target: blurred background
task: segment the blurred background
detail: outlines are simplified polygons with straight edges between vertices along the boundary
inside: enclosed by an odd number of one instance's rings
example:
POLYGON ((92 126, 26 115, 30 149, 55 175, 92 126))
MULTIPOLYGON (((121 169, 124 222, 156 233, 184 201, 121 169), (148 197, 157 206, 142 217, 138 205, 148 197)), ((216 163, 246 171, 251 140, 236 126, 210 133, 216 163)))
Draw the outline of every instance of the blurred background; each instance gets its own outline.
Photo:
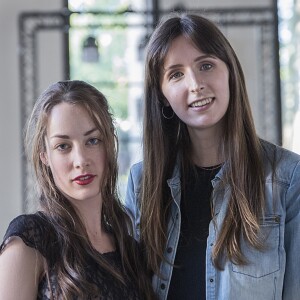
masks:
POLYGON ((144 49, 153 29, 161 17, 173 11, 187 11, 203 15, 216 22, 234 47, 243 67, 257 130, 261 137, 294 151, 300 153, 300 114, 299 101, 300 51, 299 24, 300 0, 210 0, 83 0, 13 0, 0 0, 0 146, 0 240, 4 234, 10 220, 19 214, 32 211, 36 206, 31 172, 23 154, 22 132, 35 100, 42 91, 55 81, 67 79, 82 79, 94 85, 102 91, 108 99, 115 118, 120 145, 119 158, 120 177, 119 182, 120 196, 124 198, 129 167, 141 159, 141 145, 143 98, 143 75, 144 49))

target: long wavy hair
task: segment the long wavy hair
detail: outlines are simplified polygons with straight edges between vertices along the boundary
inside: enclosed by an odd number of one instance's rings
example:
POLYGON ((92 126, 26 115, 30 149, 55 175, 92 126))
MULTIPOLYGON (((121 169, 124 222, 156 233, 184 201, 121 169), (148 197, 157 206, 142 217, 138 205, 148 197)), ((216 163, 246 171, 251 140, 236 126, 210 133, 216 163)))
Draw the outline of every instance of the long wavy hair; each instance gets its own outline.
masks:
POLYGON ((160 263, 164 260, 164 253, 167 237, 167 225, 170 205, 172 201, 167 181, 172 175, 176 162, 179 161, 183 182, 188 167, 192 167, 191 156, 191 143, 186 125, 175 115, 172 119, 167 119, 162 116, 162 108, 165 98, 162 92, 160 82, 164 61, 173 40, 182 35, 191 40, 195 46, 203 52, 217 57, 226 64, 229 72, 229 83, 230 97, 229 106, 225 116, 224 131, 220 148, 220 157, 224 157, 226 161, 225 177, 223 183, 230 185, 231 193, 224 223, 218 230, 218 236, 212 252, 213 260, 216 267, 221 269, 225 258, 237 264, 243 264, 247 262, 242 252, 240 241, 242 236, 252 246, 258 249, 262 249, 262 244, 259 238, 259 218, 263 215, 264 205, 264 192, 263 188, 264 174, 262 163, 262 149, 260 140, 256 133, 245 84, 243 72, 238 59, 229 42, 215 24, 206 18, 198 15, 180 14, 175 14, 161 21, 154 31, 147 46, 145 73, 145 100, 143 146, 144 162, 141 189, 141 241, 144 245, 146 253, 148 269, 152 272, 159 274, 160 263))
MULTIPOLYGON (((150 282, 147 277, 140 254, 133 239, 128 235, 132 230, 130 221, 119 199, 117 191, 117 177, 118 171, 117 158, 118 144, 113 120, 107 100, 101 92, 86 82, 74 80, 57 82, 48 87, 41 95, 36 102, 28 122, 25 134, 25 145, 28 158, 32 164, 38 190, 40 207, 54 230, 55 237, 58 241, 61 252, 54 269, 57 274, 60 298, 70 299, 75 295, 82 299, 91 294, 97 293, 97 289, 87 280, 84 271, 87 264, 91 257, 112 276, 122 284, 126 284, 126 279, 130 278, 136 285, 143 299, 152 299, 152 291, 150 282), (101 187, 101 192, 103 201, 101 221, 105 229, 113 233, 122 258, 123 268, 122 273, 114 268, 100 256, 96 254, 96 250, 92 246, 81 218, 78 212, 59 190, 55 184, 50 168, 43 164, 40 158, 40 153, 45 151, 45 139, 48 117, 53 107, 62 102, 83 107, 88 113, 103 138, 104 147, 106 152, 106 164, 101 187)), ((49 275, 49 265, 45 273, 49 275)), ((53 294, 51 298, 58 297, 53 294)))

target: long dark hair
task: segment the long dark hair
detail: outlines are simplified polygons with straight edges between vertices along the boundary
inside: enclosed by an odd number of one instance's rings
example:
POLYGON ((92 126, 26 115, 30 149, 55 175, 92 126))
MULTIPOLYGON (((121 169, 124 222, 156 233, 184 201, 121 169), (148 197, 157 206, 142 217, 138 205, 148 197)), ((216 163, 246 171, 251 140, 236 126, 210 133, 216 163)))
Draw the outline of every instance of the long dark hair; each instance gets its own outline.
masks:
POLYGON ((245 264, 246 260, 241 250, 240 240, 242 235, 253 247, 261 249, 262 245, 258 237, 259 225, 259 219, 263 212, 264 206, 264 196, 263 187, 264 175, 261 156, 262 147, 255 130, 242 69, 238 59, 229 42, 213 22, 199 15, 173 15, 161 21, 153 33, 147 47, 145 74, 145 103, 143 143, 144 150, 144 169, 141 190, 141 240, 145 247, 147 254, 149 270, 158 274, 161 261, 164 260, 164 252, 167 236, 167 225, 171 198, 170 191, 167 185, 167 180, 172 174, 177 158, 182 172, 180 177, 185 178, 185 170, 191 163, 190 159, 191 143, 186 125, 176 116, 170 120, 163 117, 161 112, 165 97, 162 93, 160 83, 162 68, 166 55, 173 40, 182 35, 191 40, 197 48, 203 52, 217 57, 226 64, 229 72, 229 83, 230 97, 229 106, 225 116, 223 141, 220 147, 220 155, 226 159, 226 167, 224 184, 230 184, 231 194, 224 224, 218 230, 218 237, 213 249, 213 262, 220 269, 223 255, 228 259, 237 264, 245 264))
POLYGON ((118 196, 117 189, 117 176, 118 172, 117 157, 117 139, 113 120, 107 100, 101 92, 86 82, 74 80, 57 82, 48 87, 42 94, 36 102, 29 120, 25 136, 25 143, 28 157, 32 164, 36 178, 41 208, 53 228, 60 248, 61 254, 55 266, 62 299, 69 299, 75 295, 83 298, 95 291, 95 287, 90 283, 84 275, 85 267, 89 258, 94 258, 101 267, 123 284, 127 281, 123 275, 127 276, 135 282, 143 299, 151 299, 152 292, 151 287, 143 267, 141 258, 134 241, 129 235, 131 228, 131 223, 118 196), (45 142, 46 128, 48 117, 53 107, 63 102, 83 107, 88 113, 101 134, 106 152, 106 164, 101 187, 101 192, 103 201, 102 212, 102 226, 113 233, 123 262, 123 273, 115 269, 104 259, 96 253, 90 242, 84 225, 77 211, 58 189, 55 184, 50 168, 43 164, 40 158, 40 153, 45 151, 45 142))

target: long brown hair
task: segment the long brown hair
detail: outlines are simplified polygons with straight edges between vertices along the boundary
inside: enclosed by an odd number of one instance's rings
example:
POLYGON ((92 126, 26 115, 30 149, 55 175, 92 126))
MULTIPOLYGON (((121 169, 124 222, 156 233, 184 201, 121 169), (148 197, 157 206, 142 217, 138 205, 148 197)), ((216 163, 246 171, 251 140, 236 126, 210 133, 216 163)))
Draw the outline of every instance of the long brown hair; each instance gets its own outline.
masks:
POLYGON ((172 175, 177 159, 181 170, 181 178, 185 178, 185 171, 187 166, 191 165, 190 157, 191 145, 186 125, 175 115, 171 120, 163 117, 161 112, 164 100, 160 85, 160 78, 166 55, 173 40, 181 35, 190 39, 198 49, 208 54, 212 54, 222 60, 227 66, 229 73, 229 81, 230 97, 229 106, 225 116, 224 135, 220 148, 221 154, 226 160, 225 178, 223 183, 229 185, 231 189, 229 204, 223 225, 218 230, 217 240, 213 250, 213 263, 220 269, 223 256, 237 264, 245 264, 246 260, 241 250, 240 239, 244 238, 255 248, 261 249, 262 245, 258 237, 259 225, 259 219, 263 212, 264 206, 264 196, 263 187, 264 175, 261 156, 262 147, 255 130, 242 69, 238 59, 230 44, 222 33, 213 22, 199 15, 182 14, 169 17, 165 20, 161 21, 153 33, 147 47, 145 74, 145 93, 144 133, 143 147, 144 159, 141 195, 141 240, 146 250, 149 270, 159 275, 160 262, 164 259, 164 253, 167 237, 167 225, 170 205, 172 200, 166 180, 172 175))
POLYGON ((130 226, 130 221, 119 199, 117 191, 117 176, 118 172, 117 159, 117 139, 113 120, 107 100, 101 92, 86 82, 74 80, 57 82, 48 87, 41 95, 35 104, 31 115, 29 119, 25 136, 25 142, 28 158, 32 164, 36 178, 41 208, 52 227, 59 245, 61 253, 60 258, 55 266, 58 280, 59 292, 64 299, 69 299, 75 295, 84 298, 96 289, 84 276, 84 272, 88 257, 92 257, 110 274, 125 285, 126 280, 122 274, 111 266, 108 262, 96 253, 90 242, 85 228, 78 212, 56 187, 50 168, 44 165, 40 159, 40 153, 45 151, 45 144, 46 126, 49 114, 54 106, 62 102, 81 106, 87 111, 103 138, 104 147, 106 152, 106 164, 101 187, 101 192, 103 201, 102 212, 102 225, 114 234, 118 248, 122 258, 124 274, 134 281, 143 299, 152 299, 152 289, 143 267, 141 258, 134 241, 129 235, 132 230, 130 226))

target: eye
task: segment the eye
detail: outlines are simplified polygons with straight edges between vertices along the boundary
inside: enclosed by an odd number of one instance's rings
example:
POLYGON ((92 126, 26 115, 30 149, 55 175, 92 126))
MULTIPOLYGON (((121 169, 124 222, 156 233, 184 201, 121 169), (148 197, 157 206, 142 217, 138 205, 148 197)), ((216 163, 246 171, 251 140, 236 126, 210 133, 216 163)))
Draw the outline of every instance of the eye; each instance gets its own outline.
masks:
POLYGON ((211 63, 205 63, 201 65, 200 70, 206 71, 210 70, 213 66, 211 63))
POLYGON ((181 77, 182 75, 183 77, 183 73, 181 72, 174 72, 176 73, 172 73, 169 78, 172 79, 176 79, 181 77))
POLYGON ((90 138, 87 143, 87 144, 92 145, 98 145, 100 143, 100 139, 96 138, 90 138))
POLYGON ((69 149, 71 147, 67 144, 60 144, 55 147, 55 148, 60 151, 65 151, 69 149))

